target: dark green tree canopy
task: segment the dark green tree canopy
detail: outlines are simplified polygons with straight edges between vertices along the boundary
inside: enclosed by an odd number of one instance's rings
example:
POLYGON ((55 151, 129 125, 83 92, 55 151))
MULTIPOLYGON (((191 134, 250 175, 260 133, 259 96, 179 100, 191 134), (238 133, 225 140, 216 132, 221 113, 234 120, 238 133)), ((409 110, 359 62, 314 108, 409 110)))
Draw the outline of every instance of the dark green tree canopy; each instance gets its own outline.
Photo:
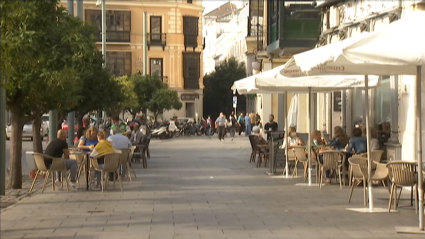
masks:
MULTIPOLYGON (((244 63, 239 62, 234 58, 230 58, 229 60, 225 60, 215 67, 215 71, 211 73, 204 76, 204 116, 209 115, 213 117, 218 116, 219 113, 222 112, 228 115, 233 110, 232 101, 234 95, 230 88, 236 80, 239 80, 246 77, 246 69, 244 63)), ((246 105, 246 97, 243 95, 237 95, 238 99, 237 108, 238 111, 245 111, 246 105)))

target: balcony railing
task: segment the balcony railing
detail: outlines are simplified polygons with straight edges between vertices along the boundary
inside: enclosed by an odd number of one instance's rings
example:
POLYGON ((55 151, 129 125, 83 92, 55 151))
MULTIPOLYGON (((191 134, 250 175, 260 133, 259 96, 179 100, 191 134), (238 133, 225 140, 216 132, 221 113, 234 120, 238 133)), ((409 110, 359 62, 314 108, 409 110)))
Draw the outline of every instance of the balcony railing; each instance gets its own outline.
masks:
POLYGON ((166 41, 166 33, 148 33, 147 36, 147 42, 148 50, 150 50, 150 47, 153 46, 161 46, 165 51, 166 41))
MULTIPOLYGON (((106 34, 106 42, 130 42, 130 31, 107 31, 106 34)), ((102 34, 100 30, 97 39, 97 41, 100 42, 102 41, 102 34)))
POLYGON ((247 32, 248 33, 247 36, 253 37, 259 35, 259 36, 263 36, 263 25, 259 23, 255 24, 252 24, 253 17, 248 17, 248 21, 247 32))

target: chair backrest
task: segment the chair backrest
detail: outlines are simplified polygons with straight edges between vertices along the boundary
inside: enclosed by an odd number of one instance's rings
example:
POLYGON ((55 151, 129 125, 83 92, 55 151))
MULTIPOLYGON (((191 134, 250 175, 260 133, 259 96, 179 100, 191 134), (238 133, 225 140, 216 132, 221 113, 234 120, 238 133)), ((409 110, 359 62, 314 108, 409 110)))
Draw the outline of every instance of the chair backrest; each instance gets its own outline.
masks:
POLYGON ((255 135, 249 135, 249 138, 251 145, 253 151, 257 151, 259 150, 258 147, 258 137, 255 135))
POLYGON ((348 159, 349 163, 351 166, 352 170, 352 174, 354 178, 367 178, 368 174, 368 163, 367 158, 356 156, 348 159))
POLYGON ((389 175, 389 179, 394 183, 399 186, 412 186, 416 184, 417 180, 415 170, 415 166, 417 166, 417 163, 413 162, 399 161, 392 161, 388 163, 387 162, 387 166, 389 175))
POLYGON ((45 171, 49 170, 48 169, 45 163, 44 159, 44 155, 39 153, 33 153, 32 156, 33 154, 34 161, 36 166, 38 170, 45 171))
POLYGON ((345 156, 342 152, 335 150, 326 150, 328 151, 323 151, 318 153, 318 157, 322 156, 324 158, 323 159, 322 163, 319 162, 323 168, 331 170, 336 169, 337 170, 339 165, 344 163, 345 157, 345 156))
POLYGON ((382 156, 384 152, 384 150, 373 150, 371 153, 371 158, 374 162, 379 163, 381 162, 382 156))
POLYGON ((288 147, 288 152, 286 152, 287 154, 288 160, 296 160, 297 158, 295 154, 295 152, 293 148, 289 149, 288 147))
POLYGON ((138 146, 132 146, 131 148, 130 146, 129 160, 131 160, 133 158, 134 152, 137 147, 138 146))
POLYGON ((118 149, 121 151, 120 164, 126 164, 128 161, 131 149, 129 148, 125 148, 121 149, 118 149))
POLYGON ((104 166, 103 171, 108 172, 115 172, 118 168, 120 164, 121 154, 117 153, 110 153, 112 154, 107 154, 103 155, 104 157, 104 166))
POLYGON ((304 160, 304 162, 308 160, 308 158, 306 156, 306 147, 304 146, 295 146, 297 147, 293 147, 293 151, 298 161, 303 162, 304 160))

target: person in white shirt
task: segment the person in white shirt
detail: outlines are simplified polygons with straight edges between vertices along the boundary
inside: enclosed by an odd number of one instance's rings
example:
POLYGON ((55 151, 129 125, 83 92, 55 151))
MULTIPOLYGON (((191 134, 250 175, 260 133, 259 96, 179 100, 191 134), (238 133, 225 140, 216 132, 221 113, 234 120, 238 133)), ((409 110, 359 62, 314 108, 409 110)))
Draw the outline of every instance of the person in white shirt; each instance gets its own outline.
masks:
POLYGON ((121 132, 120 127, 119 129, 118 127, 113 130, 113 135, 109 136, 106 140, 112 142, 114 150, 115 149, 119 149, 130 148, 132 145, 128 137, 124 136, 121 132))
POLYGON ((285 148, 285 144, 288 143, 288 149, 290 149, 296 146, 303 146, 304 144, 303 140, 300 138, 296 132, 296 130, 295 126, 290 126, 289 129, 289 133, 285 140, 284 141, 281 147, 282 148, 284 149, 285 148))

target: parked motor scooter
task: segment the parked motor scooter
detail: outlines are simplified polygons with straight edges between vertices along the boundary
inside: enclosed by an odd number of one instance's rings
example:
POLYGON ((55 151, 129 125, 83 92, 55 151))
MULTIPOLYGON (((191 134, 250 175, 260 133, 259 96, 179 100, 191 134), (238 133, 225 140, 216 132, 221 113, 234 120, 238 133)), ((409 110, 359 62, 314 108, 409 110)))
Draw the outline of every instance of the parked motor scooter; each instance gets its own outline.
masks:
POLYGON ((152 131, 151 136, 152 138, 167 139, 174 137, 174 132, 169 131, 169 127, 170 123, 167 121, 160 124, 157 128, 152 131))

